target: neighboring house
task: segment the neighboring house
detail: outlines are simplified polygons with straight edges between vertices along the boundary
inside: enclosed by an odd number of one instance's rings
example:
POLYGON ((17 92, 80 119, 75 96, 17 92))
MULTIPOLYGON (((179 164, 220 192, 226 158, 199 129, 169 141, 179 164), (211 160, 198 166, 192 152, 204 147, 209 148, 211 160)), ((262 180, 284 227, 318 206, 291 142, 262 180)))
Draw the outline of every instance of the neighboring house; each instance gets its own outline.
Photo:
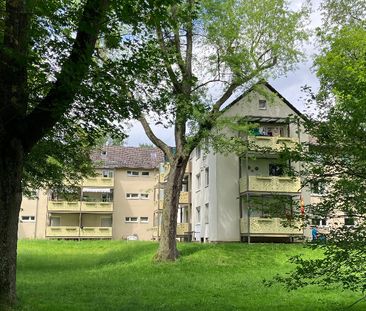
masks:
POLYGON ((97 176, 83 180, 79 187, 76 191, 65 196, 51 191, 47 193, 40 191, 31 199, 24 198, 21 208, 18 234, 20 238, 49 238, 92 239, 96 238, 105 239, 120 239, 133 238, 150 241, 153 237, 152 229, 154 205, 154 194, 155 176, 158 171, 159 163, 163 162, 163 154, 158 148, 144 147, 131 147, 107 146, 92 154, 92 159, 95 163, 97 176))

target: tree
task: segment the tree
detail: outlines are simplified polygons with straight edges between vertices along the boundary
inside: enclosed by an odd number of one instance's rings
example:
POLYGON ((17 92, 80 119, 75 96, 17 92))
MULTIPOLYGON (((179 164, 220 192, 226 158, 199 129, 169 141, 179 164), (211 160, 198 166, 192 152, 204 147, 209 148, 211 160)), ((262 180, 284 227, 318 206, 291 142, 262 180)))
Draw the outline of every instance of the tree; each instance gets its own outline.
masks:
POLYGON ((125 49, 141 30, 142 20, 146 24, 163 18, 166 5, 175 1, 165 0, 145 0, 141 1, 99 0, 65 1, 51 0, 47 1, 31 0, 0 0, 0 177, 0 307, 7 307, 15 302, 16 294, 15 290, 17 235, 18 218, 22 195, 22 191, 26 191, 29 185, 46 185, 51 181, 60 184, 64 177, 78 179, 88 172, 90 168, 85 162, 89 145, 102 133, 108 133, 116 128, 116 124, 124 118, 128 118, 138 110, 136 104, 129 99, 129 91, 134 88, 134 83, 122 78, 127 73, 145 71, 148 63, 144 58, 143 48, 135 50, 138 57, 132 58, 130 53, 122 60, 106 52, 107 47, 114 52, 119 47, 119 54, 125 55, 125 49), (77 143, 79 143, 79 153, 70 160, 77 143), (115 85, 117 78, 120 83, 115 85), (52 174, 45 170, 52 170, 52 174))
MULTIPOLYGON (((32 41, 36 39, 31 32, 31 25, 41 24, 47 17, 41 22, 42 16, 32 15, 31 10, 33 3, 37 9, 41 3, 16 0, 1 1, 1 7, 5 8, 2 20, 0 42, 0 100, 1 104, 0 117, 0 252, 0 305, 5 307, 15 302, 16 295, 15 286, 18 217, 22 195, 22 184, 23 170, 27 156, 32 149, 56 124, 70 107, 80 84, 88 69, 92 56, 95 44, 108 7, 109 1, 105 0, 90 0, 85 2, 78 13, 79 19, 76 31, 76 36, 68 55, 63 57, 61 68, 57 72, 52 83, 48 83, 48 90, 36 101, 34 97, 40 94, 29 94, 32 87, 29 71, 32 64, 32 59, 39 55, 32 55, 30 48, 32 41)), ((41 67, 33 70, 41 75, 45 74, 41 67)))
POLYGON ((321 36, 323 48, 315 62, 321 86, 318 94, 310 96, 309 101, 316 105, 318 113, 306 123, 307 131, 314 137, 314 142, 304 148, 296 155, 297 159, 304 162, 305 183, 322 185, 323 195, 321 202, 307 206, 308 213, 331 219, 341 213, 348 216, 348 223, 335 227, 327 237, 326 243, 312 244, 312 248, 320 248, 323 252, 323 257, 316 259, 307 259, 297 256, 290 260, 298 266, 288 276, 277 276, 276 280, 284 282, 288 288, 293 289, 311 284, 320 284, 324 286, 340 285, 343 289, 350 289, 364 294, 366 290, 366 233, 366 204, 366 172, 365 168, 366 158, 366 117, 365 113, 366 101, 366 43, 365 4, 362 0, 351 4, 357 7, 364 7, 354 19, 352 10, 344 10, 345 1, 328 1, 323 2, 323 7, 327 9, 324 13, 327 21, 332 20, 336 27, 321 36), (340 28, 340 20, 345 22, 340 28))
POLYGON ((261 79, 265 79, 270 75, 279 75, 291 69, 301 57, 300 44, 307 36, 303 29, 307 11, 305 8, 298 12, 289 11, 287 2, 282 0, 250 1, 233 0, 221 1, 208 0, 198 1, 187 0, 167 8, 168 17, 165 21, 154 20, 140 37, 139 43, 144 42, 147 49, 151 50, 150 57, 151 67, 147 75, 132 75, 138 87, 130 96, 145 103, 159 102, 160 106, 155 106, 155 115, 143 108, 139 119, 149 139, 164 152, 171 165, 164 194, 164 204, 160 245, 156 258, 160 260, 175 260, 178 255, 176 244, 177 211, 184 172, 191 152, 203 140, 212 138, 213 129, 222 121, 223 108, 228 99, 238 91, 251 86, 261 79), (154 134, 149 121, 168 127, 174 127, 175 149, 171 148, 154 134), (211 96, 213 85, 219 94, 211 96), (150 118, 145 117, 149 112, 150 118))

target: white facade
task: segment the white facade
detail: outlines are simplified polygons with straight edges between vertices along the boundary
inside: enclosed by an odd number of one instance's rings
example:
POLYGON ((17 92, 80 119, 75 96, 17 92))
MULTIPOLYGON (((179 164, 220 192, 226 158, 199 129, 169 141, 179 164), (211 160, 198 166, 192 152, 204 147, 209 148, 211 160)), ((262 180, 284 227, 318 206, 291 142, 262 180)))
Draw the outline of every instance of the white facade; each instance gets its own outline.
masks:
MULTIPOLYGON (((194 231, 193 239, 199 241, 221 242, 240 241, 242 237, 241 223, 245 218, 245 212, 240 201, 248 195, 253 196, 273 195, 265 189, 245 190, 241 189, 241 177, 251 175, 255 178, 269 176, 268 168, 272 161, 276 161, 276 155, 257 157, 252 157, 248 166, 245 158, 232 154, 226 156, 212 151, 205 155, 196 148, 192 154, 192 227, 194 231), (206 180, 207 169, 209 173, 208 184, 206 180)), ((224 117, 252 118, 258 124, 265 122, 266 126, 276 132, 261 139, 270 141, 276 137, 284 140, 307 141, 308 137, 299 131, 298 124, 285 123, 285 118, 292 115, 300 116, 298 111, 284 99, 269 85, 264 85, 257 89, 253 89, 225 108, 224 117), (281 122, 280 126, 271 127, 271 122, 281 122)), ((309 196, 307 192, 301 193, 300 186, 292 193, 282 190, 278 193, 299 199, 300 195, 308 202, 309 196)), ((279 234, 275 233, 274 236, 288 236, 288 234, 279 234)), ((299 164, 292 164, 295 169, 299 169, 299 164)), ((240 133, 230 133, 230 136, 238 136, 240 133)), ((287 179, 283 178, 286 182, 291 183, 287 179)), ((262 236, 272 234, 268 232, 262 236)))

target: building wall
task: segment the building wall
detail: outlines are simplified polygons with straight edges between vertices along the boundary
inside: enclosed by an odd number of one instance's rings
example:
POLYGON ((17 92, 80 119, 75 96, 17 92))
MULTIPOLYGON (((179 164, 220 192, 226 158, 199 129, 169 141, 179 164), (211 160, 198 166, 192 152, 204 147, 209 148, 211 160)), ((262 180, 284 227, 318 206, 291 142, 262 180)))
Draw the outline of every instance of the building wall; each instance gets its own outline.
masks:
POLYGON ((155 176, 158 172, 158 170, 136 169, 117 169, 115 172, 114 199, 113 230, 113 239, 124 239, 131 235, 137 235, 140 240, 152 240, 152 234, 154 203, 154 192, 155 176), (148 199, 130 199, 126 198, 126 193, 145 193, 149 194, 148 199), (138 222, 126 222, 126 217, 138 217, 138 222), (138 171, 140 174, 139 176, 128 176, 127 171, 138 171), (148 217, 148 223, 142 223, 140 217, 148 217), (149 172, 149 176, 141 176, 142 171, 149 172))
POLYGON ((18 239, 32 239, 36 238, 40 239, 45 238, 46 215, 47 213, 47 193, 39 189, 33 198, 23 197, 22 202, 21 208, 19 216, 18 233, 18 239), (35 221, 23 221, 21 217, 27 217, 29 216, 33 216, 35 221))
MULTIPOLYGON (((195 149, 192 154, 192 204, 193 222, 201 222, 201 236, 204 229, 202 223, 204 218, 204 214, 201 207, 200 220, 197 216, 197 206, 203 206, 205 203, 209 203, 209 241, 240 241, 240 228, 239 223, 240 215, 239 184, 239 157, 233 154, 225 155, 218 153, 210 152, 207 156, 205 161, 196 157, 195 149), (210 182, 208 190, 198 188, 194 177, 205 167, 209 167, 210 171, 210 182)), ((249 116, 279 118, 283 118, 296 113, 274 93, 263 86, 257 91, 253 91, 229 107, 224 114, 227 117, 240 117, 249 116), (260 99, 266 100, 267 104, 267 109, 260 109, 258 104, 260 99)), ((250 159, 249 165, 254 167, 253 172, 249 172, 250 175, 257 175, 268 176, 269 172, 269 164, 279 162, 274 158, 257 158, 250 159)), ((303 132, 301 128, 299 133, 297 124, 289 124, 289 134, 286 127, 286 134, 293 138, 300 138, 300 141, 308 141, 308 137, 303 132)), ((305 197, 305 204, 308 204, 310 197, 307 190, 303 190, 305 197)), ((229 136, 238 136, 238 133, 225 130, 225 134, 229 136)), ((299 163, 292 163, 293 169, 299 170, 299 163)), ((242 174, 246 173, 247 168, 243 167, 242 174)))

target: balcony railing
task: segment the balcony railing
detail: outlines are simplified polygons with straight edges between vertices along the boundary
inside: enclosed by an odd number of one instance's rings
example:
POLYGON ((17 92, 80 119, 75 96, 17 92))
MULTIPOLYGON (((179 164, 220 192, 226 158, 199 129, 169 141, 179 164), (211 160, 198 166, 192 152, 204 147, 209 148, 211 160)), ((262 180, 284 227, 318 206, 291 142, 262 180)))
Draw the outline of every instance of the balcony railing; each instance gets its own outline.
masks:
MULTIPOLYGON (((177 226, 177 230, 176 235, 179 236, 190 235, 191 233, 191 224, 189 223, 178 223, 177 226)), ((160 236, 161 234, 161 226, 160 224, 159 228, 157 226, 152 227, 151 229, 154 237, 160 236), (159 232, 158 233, 158 228, 159 230, 159 232)))
POLYGON ((247 183, 247 179, 248 178, 244 177, 240 179, 240 193, 249 191, 258 192, 267 192, 288 193, 296 193, 300 191, 301 186, 300 182, 300 178, 296 177, 289 177, 267 176, 249 176, 249 186, 247 183))
POLYGON ((80 229, 80 236, 83 237, 112 237, 112 227, 84 227, 80 229))
POLYGON ((77 226, 48 226, 46 229, 46 236, 49 237, 79 237, 80 233, 80 228, 77 226))
POLYGON ((112 212, 113 210, 113 203, 111 202, 81 202, 81 211, 96 212, 112 212))
POLYGON ((48 210, 51 211, 79 211, 80 209, 80 207, 79 202, 75 201, 49 201, 48 204, 48 210))
MULTIPOLYGON (((191 202, 191 192, 183 191, 180 193, 179 200, 179 204, 190 204, 191 202)), ((163 199, 161 200, 155 200, 154 203, 155 209, 163 209, 164 207, 164 201, 163 199)))
POLYGON ((79 211, 86 212, 112 212, 113 210, 113 203, 111 202, 88 202, 72 201, 74 202, 66 201, 49 201, 48 204, 48 210, 50 211, 79 212, 79 211))
POLYGON ((180 192, 179 203, 182 204, 190 204, 191 202, 191 193, 187 191, 182 191, 180 192))
POLYGON ((191 230, 191 224, 189 223, 178 223, 177 226, 177 235, 186 235, 190 234, 191 230))
POLYGON ((286 147, 286 148, 291 149, 295 149, 298 143, 299 143, 299 139, 297 138, 290 137, 272 136, 250 136, 249 135, 248 140, 250 144, 250 148, 251 150, 255 150, 257 148, 266 148, 271 149, 274 151, 278 151, 286 147))
POLYGON ((112 177, 107 177, 97 176, 95 177, 91 177, 84 179, 83 184, 84 187, 113 187, 114 185, 114 178, 112 177))
POLYGON ((46 236, 49 237, 61 237, 59 238, 68 237, 76 237, 74 238, 81 237, 112 237, 112 227, 85 227, 81 228, 77 226, 48 226, 46 229, 46 236))
MULTIPOLYGON (((301 227, 299 222, 293 223, 291 225, 286 224, 286 220, 279 218, 270 218, 250 217, 250 227, 249 234, 255 235, 256 234, 264 236, 295 235, 303 235, 303 230, 301 227)), ((240 232, 243 234, 248 234, 248 218, 240 218, 240 232)))

